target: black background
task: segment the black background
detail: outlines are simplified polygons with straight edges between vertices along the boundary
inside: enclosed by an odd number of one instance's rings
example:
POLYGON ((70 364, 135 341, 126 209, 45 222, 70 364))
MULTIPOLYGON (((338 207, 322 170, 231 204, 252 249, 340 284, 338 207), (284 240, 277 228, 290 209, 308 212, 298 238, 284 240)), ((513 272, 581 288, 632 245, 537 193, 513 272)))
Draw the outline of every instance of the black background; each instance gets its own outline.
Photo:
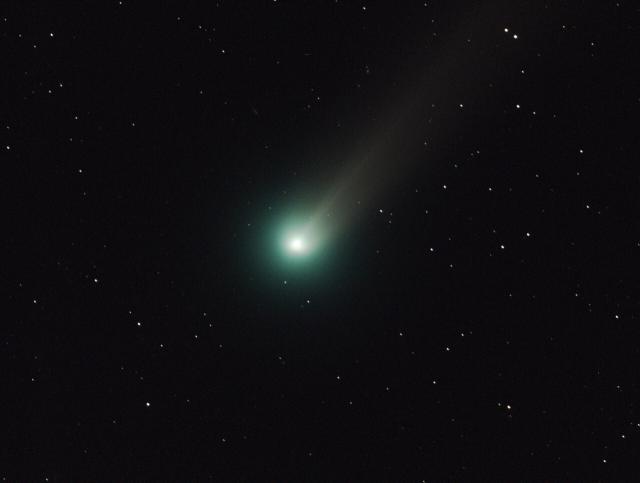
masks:
MULTIPOLYGON (((0 140, 2 165, 3 257, 0 282, 4 307, 0 335, 1 430, 0 475, 8 481, 469 481, 634 480, 640 435, 639 395, 638 210, 639 10, 630 2, 384 2, 305 1, 123 2, 15 2, 1 7, 2 85, 0 140), (376 190, 334 241, 325 264, 292 274, 268 269, 266 233, 280 222, 280 214, 307 194, 316 197, 394 121, 393 143, 402 146, 399 182, 376 190), (406 102, 413 113, 402 118, 406 102)), ((369 170, 383 178, 393 161, 383 159, 369 170)))

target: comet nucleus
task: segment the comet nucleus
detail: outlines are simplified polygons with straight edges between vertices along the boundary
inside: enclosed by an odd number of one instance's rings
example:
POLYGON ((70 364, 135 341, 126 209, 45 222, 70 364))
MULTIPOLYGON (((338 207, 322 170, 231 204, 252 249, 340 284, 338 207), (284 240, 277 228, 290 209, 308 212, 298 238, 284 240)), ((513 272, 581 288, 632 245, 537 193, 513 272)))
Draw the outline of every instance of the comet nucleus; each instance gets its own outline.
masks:
POLYGON ((287 248, 291 254, 300 255, 306 253, 308 248, 307 244, 302 236, 293 236, 288 240, 287 244, 287 248))

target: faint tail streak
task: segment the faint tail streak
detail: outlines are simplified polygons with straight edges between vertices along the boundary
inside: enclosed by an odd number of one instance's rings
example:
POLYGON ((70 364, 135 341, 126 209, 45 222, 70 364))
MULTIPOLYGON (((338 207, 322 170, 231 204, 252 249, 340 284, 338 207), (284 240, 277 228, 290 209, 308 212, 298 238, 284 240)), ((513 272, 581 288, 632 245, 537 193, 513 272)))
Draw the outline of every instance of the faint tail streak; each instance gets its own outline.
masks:
POLYGON ((381 110, 387 114, 379 117, 379 126, 367 134, 360 144, 368 147, 351 155, 348 162, 330 186, 302 231, 304 236, 321 243, 341 228, 362 208, 370 208, 371 203, 389 191, 410 173, 413 163, 417 158, 424 159, 425 153, 424 143, 437 144, 439 140, 446 139, 463 120, 463 114, 458 111, 462 99, 471 99, 486 91, 497 63, 487 66, 487 58, 478 60, 477 50, 483 41, 493 45, 498 31, 489 20, 507 7, 500 8, 499 2, 489 2, 472 10, 466 10, 456 30, 442 36, 440 50, 423 48, 424 42, 415 42, 417 51, 410 62, 407 72, 398 76, 404 82, 398 83, 387 98, 392 99, 387 107, 381 110), (481 38, 472 50, 469 46, 469 38, 481 38), (438 118, 434 123, 432 117, 438 118))

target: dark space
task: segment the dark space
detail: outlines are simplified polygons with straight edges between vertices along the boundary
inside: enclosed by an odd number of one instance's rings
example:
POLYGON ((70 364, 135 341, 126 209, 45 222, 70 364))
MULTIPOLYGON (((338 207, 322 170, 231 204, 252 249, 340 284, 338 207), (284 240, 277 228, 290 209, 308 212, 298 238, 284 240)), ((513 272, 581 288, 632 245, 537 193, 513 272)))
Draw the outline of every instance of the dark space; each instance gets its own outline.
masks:
POLYGON ((143 3, 126 0, 93 2, 10 2, 0 6, 2 56, 0 137, 4 223, 0 287, 4 308, 0 330, 0 476, 3 481, 350 481, 631 481, 639 478, 640 438, 640 227, 639 222, 640 8, 632 2, 420 1, 205 1, 143 3), (312 262, 283 259, 271 236, 292 209, 313 209, 354 164, 364 161, 364 168, 330 209, 346 216, 312 262))

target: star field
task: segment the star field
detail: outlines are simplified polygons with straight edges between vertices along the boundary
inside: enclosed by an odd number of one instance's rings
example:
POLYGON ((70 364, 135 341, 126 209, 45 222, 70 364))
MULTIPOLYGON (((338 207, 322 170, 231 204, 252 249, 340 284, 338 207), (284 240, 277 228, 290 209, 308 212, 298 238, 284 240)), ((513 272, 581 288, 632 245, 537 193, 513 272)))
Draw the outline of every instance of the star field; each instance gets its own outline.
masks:
POLYGON ((638 264, 640 254, 638 138, 640 99, 638 74, 640 11, 632 2, 347 2, 343 1, 165 2, 152 7, 125 0, 66 5, 20 2, 0 7, 0 37, 4 46, 0 127, 4 220, 0 352, 2 389, 1 481, 634 481, 640 452, 640 320, 638 264))

